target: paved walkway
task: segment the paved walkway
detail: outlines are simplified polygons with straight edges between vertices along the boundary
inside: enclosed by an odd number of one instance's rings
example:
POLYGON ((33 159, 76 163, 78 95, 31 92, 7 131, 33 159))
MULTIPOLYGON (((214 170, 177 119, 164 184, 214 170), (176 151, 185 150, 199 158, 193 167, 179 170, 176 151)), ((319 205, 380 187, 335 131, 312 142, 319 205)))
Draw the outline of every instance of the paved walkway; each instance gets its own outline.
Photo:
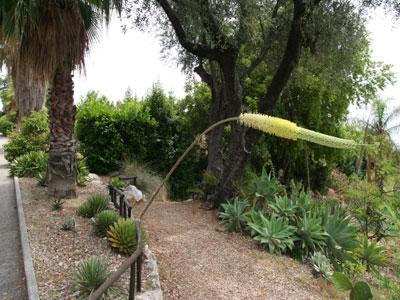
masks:
POLYGON ((6 138, 0 136, 0 300, 24 300, 28 298, 26 290, 24 269, 19 231, 19 227, 15 196, 13 178, 8 176, 8 164, 4 157, 3 145, 6 143, 6 138))

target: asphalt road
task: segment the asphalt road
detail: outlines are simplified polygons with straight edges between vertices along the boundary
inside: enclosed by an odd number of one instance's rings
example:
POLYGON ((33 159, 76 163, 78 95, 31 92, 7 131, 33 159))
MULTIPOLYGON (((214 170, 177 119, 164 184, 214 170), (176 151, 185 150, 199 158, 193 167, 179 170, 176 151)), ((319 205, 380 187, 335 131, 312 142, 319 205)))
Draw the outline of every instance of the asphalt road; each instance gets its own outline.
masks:
POLYGON ((13 178, 9 176, 8 163, 4 158, 3 145, 7 142, 6 138, 0 136, 0 300, 24 300, 28 298, 26 288, 22 253, 17 212, 13 178))

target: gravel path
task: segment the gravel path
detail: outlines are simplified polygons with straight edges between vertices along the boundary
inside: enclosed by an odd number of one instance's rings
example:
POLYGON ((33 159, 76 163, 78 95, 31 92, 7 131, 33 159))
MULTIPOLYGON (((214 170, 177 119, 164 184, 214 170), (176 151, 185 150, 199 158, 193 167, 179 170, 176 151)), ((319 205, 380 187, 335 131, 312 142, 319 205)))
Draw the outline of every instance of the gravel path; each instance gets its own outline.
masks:
POLYGON ((20 300, 27 299, 27 295, 25 281, 21 244, 20 240, 18 219, 15 196, 13 178, 8 176, 8 166, 7 162, 4 158, 3 146, 6 142, 6 138, 0 136, 0 236, 0 299, 5 300, 20 300))
POLYGON ((165 299, 214 299, 327 299, 335 298, 333 290, 320 279, 314 279, 308 267, 297 262, 288 257, 271 255, 262 249, 250 238, 246 236, 226 232, 223 227, 219 225, 214 212, 201 209, 198 201, 190 202, 157 202, 153 204, 144 220, 145 227, 153 251, 159 264, 162 288, 164 292, 165 299))

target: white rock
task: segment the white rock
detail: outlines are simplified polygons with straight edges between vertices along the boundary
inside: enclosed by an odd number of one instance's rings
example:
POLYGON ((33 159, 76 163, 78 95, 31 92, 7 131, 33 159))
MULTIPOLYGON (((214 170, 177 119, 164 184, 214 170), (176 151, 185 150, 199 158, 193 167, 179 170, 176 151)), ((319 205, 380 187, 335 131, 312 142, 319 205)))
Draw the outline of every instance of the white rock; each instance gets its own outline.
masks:
POLYGON ((127 200, 129 200, 133 199, 137 202, 142 201, 144 197, 142 191, 140 191, 137 187, 133 185, 129 185, 124 191, 124 195, 127 200))
POLYGON ((89 181, 95 181, 93 180, 100 181, 101 181, 100 177, 96 174, 94 173, 89 173, 89 176, 88 174, 89 181))
POLYGON ((162 294, 162 292, 159 288, 158 290, 154 290, 145 292, 146 293, 140 294, 135 296, 135 300, 161 300, 163 299, 162 294))

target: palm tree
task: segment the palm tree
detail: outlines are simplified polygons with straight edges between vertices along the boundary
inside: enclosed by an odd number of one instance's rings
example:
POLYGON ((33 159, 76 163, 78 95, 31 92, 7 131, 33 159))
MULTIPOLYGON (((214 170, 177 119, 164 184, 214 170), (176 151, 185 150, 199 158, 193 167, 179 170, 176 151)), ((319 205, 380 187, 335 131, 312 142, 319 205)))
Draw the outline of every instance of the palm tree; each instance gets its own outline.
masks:
POLYGON ((50 82, 51 86, 49 111, 50 143, 48 169, 47 173, 49 194, 55 197, 76 197, 76 142, 74 136, 74 127, 76 108, 73 102, 73 86, 72 73, 75 68, 84 65, 84 55, 95 35, 103 16, 108 22, 111 9, 116 8, 120 13, 124 0, 19 0, 17 1, 1 1, 0 8, 0 21, 1 31, 9 43, 18 46, 18 57, 19 67, 27 72, 32 71, 41 78, 50 82))
POLYGON ((384 180, 382 174, 382 162, 385 158, 385 146, 388 140, 391 145, 395 145, 391 135, 400 129, 400 121, 397 119, 400 115, 400 106, 390 110, 386 102, 379 100, 373 101, 370 119, 366 125, 366 135, 369 131, 375 141, 378 145, 377 157, 374 159, 369 155, 367 164, 369 181, 371 176, 370 172, 371 164, 372 162, 374 164, 375 176, 375 181, 383 194, 384 188, 384 180))
POLYGON ((32 70, 20 69, 20 65, 18 59, 18 46, 11 41, 6 40, 0 29, 0 66, 5 65, 9 75, 11 75, 13 87, 15 92, 15 100, 17 111, 17 127, 19 127, 23 118, 27 117, 33 112, 41 111, 43 108, 46 91, 46 82, 41 78, 32 70))

